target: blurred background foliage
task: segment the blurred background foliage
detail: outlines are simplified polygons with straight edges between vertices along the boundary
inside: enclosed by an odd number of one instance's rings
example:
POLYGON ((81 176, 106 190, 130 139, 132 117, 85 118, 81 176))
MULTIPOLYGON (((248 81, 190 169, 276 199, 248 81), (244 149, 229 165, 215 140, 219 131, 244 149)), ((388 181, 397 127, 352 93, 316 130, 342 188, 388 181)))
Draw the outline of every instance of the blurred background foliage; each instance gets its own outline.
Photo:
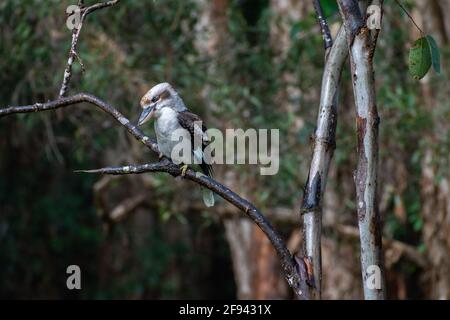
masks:
MULTIPOLYGON (((0 119, 0 298, 203 298, 290 297, 276 264, 265 266, 264 261, 275 260, 273 252, 261 250, 267 246, 254 229, 241 229, 252 235, 244 254, 249 257, 249 265, 244 265, 232 243, 234 237, 227 221, 232 220, 244 226, 244 219, 222 202, 208 210, 201 205, 200 191, 189 183, 160 174, 114 177, 74 174, 73 170, 156 160, 109 117, 86 104, 55 111, 0 119), (74 292, 66 290, 66 266, 78 264, 82 271, 82 290, 74 292), (256 284, 268 274, 276 285, 270 294, 256 284), (245 280, 238 272, 251 274, 245 280)), ((151 1, 128 0, 88 16, 81 34, 78 52, 86 68, 84 74, 76 62, 69 90, 73 93, 84 91, 96 95, 115 106, 133 121, 138 118, 140 97, 154 84, 165 81, 172 83, 192 110, 206 119, 210 127, 229 128, 279 128, 282 141, 280 152, 280 172, 274 176, 258 176, 258 166, 229 166, 218 168, 217 178, 254 202, 265 212, 289 211, 296 219, 311 153, 309 140, 315 128, 323 64, 322 38, 310 3, 277 0, 151 1)), ((448 11, 435 15, 420 11, 422 1, 403 1, 415 18, 439 40, 443 61, 443 75, 431 73, 419 83, 409 76, 407 64, 408 48, 417 37, 409 20, 396 5, 388 1, 381 35, 375 59, 380 119, 380 207, 384 220, 386 237, 403 242, 422 255, 427 267, 417 265, 400 254, 388 267, 388 286, 391 298, 432 298, 450 294, 450 283, 442 290, 442 274, 433 271, 435 265, 448 263, 448 192, 450 135, 448 128, 450 113, 448 70, 450 28, 442 24, 448 11), (441 24, 435 29, 428 19, 439 19, 441 24)), ((39 0, 21 1, 3 0, 0 5, 0 107, 55 99, 61 83, 71 37, 65 23, 65 8, 77 1, 39 0)), ((340 98, 337 144, 327 190, 324 220, 331 228, 325 229, 324 274, 325 298, 361 298, 357 240, 345 238, 332 228, 336 224, 356 225, 353 180, 356 147, 353 101, 349 71, 345 68, 340 98)), ((294 249, 299 246, 297 222, 273 220, 294 249)), ((340 20, 335 1, 321 1, 334 33, 340 20)), ((444 1, 433 1, 440 7, 444 1)))

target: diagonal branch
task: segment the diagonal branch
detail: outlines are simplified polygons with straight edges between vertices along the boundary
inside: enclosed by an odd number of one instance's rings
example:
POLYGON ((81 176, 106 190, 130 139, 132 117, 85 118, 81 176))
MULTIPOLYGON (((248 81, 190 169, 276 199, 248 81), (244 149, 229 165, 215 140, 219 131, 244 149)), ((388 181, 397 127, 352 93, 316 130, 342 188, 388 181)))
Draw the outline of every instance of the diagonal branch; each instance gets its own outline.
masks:
POLYGON ((320 0, 314 0, 313 2, 316 13, 317 18, 319 22, 320 27, 323 38, 324 44, 324 48, 326 52, 326 56, 327 55, 329 50, 332 46, 333 42, 329 27, 324 15, 320 0))
POLYGON ((103 2, 98 3, 85 8, 84 5, 84 1, 80 0, 78 3, 80 10, 81 15, 79 24, 72 31, 72 37, 71 46, 69 51, 69 55, 68 59, 64 73, 63 80, 59 93, 59 97, 65 96, 72 74, 72 68, 75 57, 79 62, 84 72, 84 66, 81 59, 77 53, 78 41, 83 24, 84 21, 89 14, 97 10, 112 6, 118 3, 121 0, 114 0, 103 2))
MULTIPOLYGON (((289 284, 297 296, 302 297, 305 290, 305 285, 307 277, 305 272, 306 268, 301 261, 296 262, 280 236, 275 230, 271 224, 255 206, 225 186, 213 179, 207 176, 198 174, 193 169, 188 169, 183 177, 192 181, 214 192, 249 216, 261 229, 269 239, 277 252, 283 270, 286 278, 289 284)), ((83 102, 89 103, 99 108, 110 115, 126 128, 132 136, 158 155, 159 153, 157 144, 134 125, 115 108, 97 97, 86 93, 80 93, 69 97, 62 98, 44 103, 36 103, 31 105, 23 106, 8 107, 0 110, 0 118, 10 115, 20 113, 28 113, 53 110, 77 104, 83 102)), ((133 173, 156 172, 165 172, 175 177, 181 175, 182 171, 180 167, 167 159, 164 159, 157 163, 133 166, 129 166, 99 169, 97 170, 86 170, 82 172, 113 174, 133 173)))
POLYGON ((163 161, 148 164, 136 165, 130 165, 115 167, 108 167, 96 169, 78 170, 73 171, 76 173, 93 173, 115 175, 134 174, 138 174, 150 172, 170 172, 170 169, 169 169, 171 162, 166 159, 161 160, 163 161))

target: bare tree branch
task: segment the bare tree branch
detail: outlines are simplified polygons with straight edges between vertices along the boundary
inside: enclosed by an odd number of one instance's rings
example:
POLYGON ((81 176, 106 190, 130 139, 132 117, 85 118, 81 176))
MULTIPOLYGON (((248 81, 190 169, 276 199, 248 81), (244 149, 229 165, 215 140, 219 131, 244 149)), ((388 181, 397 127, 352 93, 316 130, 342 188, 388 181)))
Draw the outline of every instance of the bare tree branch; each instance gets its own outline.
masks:
MULTIPOLYGON (((193 169, 188 169, 183 177, 211 190, 236 207, 247 214, 261 229, 269 239, 274 247, 279 257, 286 279, 296 295, 302 297, 306 278, 305 267, 300 261, 300 265, 295 262, 294 258, 287 248, 283 240, 270 223, 255 206, 212 178, 196 173, 193 169)), ((28 113, 53 110, 77 104, 83 102, 89 103, 99 108, 110 115, 118 121, 120 125, 124 126, 133 137, 145 145, 155 153, 159 154, 158 146, 155 142, 134 125, 116 109, 114 107, 94 96, 86 93, 80 93, 69 97, 62 98, 44 103, 36 103, 32 105, 9 107, 0 110, 0 118, 10 115, 20 113, 28 113)), ((175 177, 181 175, 182 171, 180 167, 169 160, 164 158, 160 162, 149 164, 98 169, 96 170, 85 170, 81 172, 94 173, 115 174, 154 172, 165 172, 170 174, 175 177)))
POLYGON ((361 265, 365 299, 376 300, 385 299, 384 269, 382 255, 381 224, 376 192, 377 186, 378 138, 378 130, 379 120, 376 101, 375 85, 373 63, 373 56, 376 44, 371 38, 370 31, 366 25, 356 0, 337 0, 346 30, 350 56, 353 87, 357 117, 358 161, 355 177, 357 204, 361 249, 361 265), (373 266, 378 267, 381 272, 381 285, 379 289, 370 288, 367 281, 372 274, 373 266))
POLYGON ((170 173, 170 162, 165 159, 161 160, 163 161, 148 164, 136 165, 130 165, 115 167, 108 167, 96 169, 80 170, 76 170, 73 172, 80 173, 94 173, 114 175, 134 174, 138 174, 150 172, 165 172, 170 173))
POLYGON ((75 57, 79 62, 84 72, 84 66, 82 61, 77 52, 78 41, 83 24, 84 21, 89 14, 97 10, 112 6, 118 3, 121 0, 113 0, 99 3, 92 5, 88 7, 84 7, 84 1, 81 0, 77 3, 81 11, 81 15, 79 24, 72 31, 72 40, 67 63, 64 73, 63 80, 59 93, 59 97, 65 96, 72 74, 72 68, 75 57))
POLYGON ((322 80, 321 98, 317 122, 317 127, 313 139, 313 152, 307 181, 304 190, 304 195, 301 210, 303 222, 303 254, 310 259, 313 268, 314 284, 308 292, 309 298, 320 299, 321 295, 321 280, 322 276, 321 265, 321 234, 322 212, 322 202, 327 179, 329 166, 335 149, 335 135, 337 120, 337 98, 341 72, 348 53, 345 31, 342 26, 331 49, 327 58, 322 80))
POLYGON ((124 219, 127 215, 135 209, 143 202, 148 198, 148 196, 147 192, 143 191, 143 192, 137 194, 131 197, 124 200, 111 210, 108 216, 108 218, 115 222, 117 222, 124 219))
MULTIPOLYGON (((415 247, 400 241, 383 237, 382 239, 383 245, 387 249, 391 249, 396 251, 399 256, 404 256, 421 268, 425 268, 429 265, 424 255, 419 252, 415 247)), ((333 230, 337 230, 339 234, 353 238, 359 238, 359 232, 358 228, 352 226, 339 224, 341 225, 327 227, 333 230)))
POLYGON ((324 42, 324 48, 327 54, 329 50, 332 46, 333 42, 329 27, 324 15, 320 0, 314 0, 313 2, 316 13, 317 18, 319 22, 320 27, 324 42))

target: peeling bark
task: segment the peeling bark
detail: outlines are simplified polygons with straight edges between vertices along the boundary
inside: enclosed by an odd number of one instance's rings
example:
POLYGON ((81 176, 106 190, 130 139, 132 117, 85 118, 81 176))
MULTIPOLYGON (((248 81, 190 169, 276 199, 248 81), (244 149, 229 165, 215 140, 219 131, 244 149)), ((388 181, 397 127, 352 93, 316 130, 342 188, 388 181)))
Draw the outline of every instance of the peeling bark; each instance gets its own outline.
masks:
POLYGON ((310 166, 308 178, 304 191, 304 196, 301 210, 303 225, 304 248, 303 249, 304 255, 310 259, 312 263, 314 280, 314 287, 310 289, 309 296, 312 298, 320 299, 321 295, 321 280, 322 276, 321 267, 321 234, 322 212, 322 200, 325 188, 330 162, 332 158, 335 147, 335 135, 337 119, 337 94, 339 86, 341 72, 348 53, 344 28, 340 29, 334 44, 330 50, 323 74, 320 105, 317 123, 317 128, 313 140, 313 153, 310 166))
POLYGON ((378 132, 379 120, 376 103, 375 85, 373 63, 373 55, 376 45, 376 36, 373 41, 369 30, 366 26, 357 2, 353 0, 339 0, 338 3, 347 33, 347 39, 349 48, 353 88, 356 110, 356 119, 358 143, 357 145, 358 161, 355 177, 358 219, 361 247, 361 263, 364 294, 365 299, 374 300, 385 299, 384 273, 381 243, 381 225, 379 212, 377 204, 377 193, 378 132), (368 286, 372 273, 371 266, 376 266, 380 269, 381 283, 380 288, 372 288, 368 286))

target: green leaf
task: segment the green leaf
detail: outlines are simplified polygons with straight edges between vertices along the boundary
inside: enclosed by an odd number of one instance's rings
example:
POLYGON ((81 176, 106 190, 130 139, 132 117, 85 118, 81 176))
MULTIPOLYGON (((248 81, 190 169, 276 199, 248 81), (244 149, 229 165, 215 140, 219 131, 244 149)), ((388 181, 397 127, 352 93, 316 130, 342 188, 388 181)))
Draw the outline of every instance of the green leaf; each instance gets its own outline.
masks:
POLYGON ((427 35, 426 38, 429 45, 431 57, 432 64, 434 69, 437 73, 440 73, 441 72, 440 65, 440 53, 439 49, 435 40, 431 35, 427 35))
POLYGON ((332 0, 323 0, 321 1, 321 5, 322 5, 325 17, 328 18, 333 15, 339 12, 339 9, 336 1, 332 0))
POLYGON ((422 37, 415 41, 409 52, 409 69, 410 73, 414 79, 418 80, 422 79, 431 67, 431 52, 429 44, 426 38, 422 37))

